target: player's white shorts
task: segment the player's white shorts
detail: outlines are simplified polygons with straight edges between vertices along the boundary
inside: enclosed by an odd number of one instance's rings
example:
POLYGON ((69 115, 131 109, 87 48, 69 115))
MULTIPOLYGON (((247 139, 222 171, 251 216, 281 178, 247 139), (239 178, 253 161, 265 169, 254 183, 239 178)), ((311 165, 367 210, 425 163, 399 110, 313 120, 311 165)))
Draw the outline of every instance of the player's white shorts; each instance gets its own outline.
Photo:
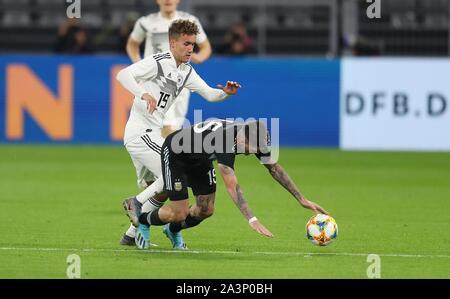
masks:
POLYGON ((188 89, 184 88, 180 93, 172 105, 169 109, 165 114, 163 121, 163 126, 172 126, 178 129, 182 127, 186 117, 188 111, 190 92, 188 89))
POLYGON ((137 179, 137 183, 140 188, 146 188, 149 182, 155 181, 159 177, 161 176, 161 161, 160 154, 162 145, 164 140, 161 136, 161 131, 152 129, 141 136, 132 141, 127 143, 125 146, 129 154, 136 169, 137 179))

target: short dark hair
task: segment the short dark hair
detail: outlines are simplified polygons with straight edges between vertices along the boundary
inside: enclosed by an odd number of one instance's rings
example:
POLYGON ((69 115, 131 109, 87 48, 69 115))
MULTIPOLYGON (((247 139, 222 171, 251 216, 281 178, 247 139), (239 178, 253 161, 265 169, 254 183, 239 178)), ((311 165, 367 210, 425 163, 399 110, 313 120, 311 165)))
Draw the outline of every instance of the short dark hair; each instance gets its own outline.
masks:
POLYGON ((199 29, 197 25, 193 22, 188 20, 179 19, 179 20, 174 21, 171 25, 169 29, 169 39, 176 39, 182 35, 184 34, 187 35, 196 35, 199 33, 199 29))

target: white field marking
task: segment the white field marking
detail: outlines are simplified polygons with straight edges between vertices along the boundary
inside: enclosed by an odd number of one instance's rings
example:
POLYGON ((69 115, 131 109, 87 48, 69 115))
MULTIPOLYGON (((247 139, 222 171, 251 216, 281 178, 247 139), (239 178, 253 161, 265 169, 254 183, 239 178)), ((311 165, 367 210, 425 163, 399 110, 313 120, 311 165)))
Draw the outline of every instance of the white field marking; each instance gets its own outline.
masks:
MULTIPOLYGON (((59 251, 63 252, 67 251, 78 252, 117 252, 138 253, 142 252, 151 253, 185 254, 221 254, 244 255, 273 255, 296 256, 310 257, 313 256, 368 256, 370 253, 353 253, 325 252, 321 253, 317 252, 312 253, 304 252, 259 252, 261 251, 253 252, 231 251, 196 250, 166 250, 156 249, 144 250, 122 249, 113 249, 91 248, 78 249, 72 248, 37 248, 15 247, 0 247, 0 251, 59 251)), ((426 255, 404 254, 377 254, 381 257, 391 257, 414 258, 445 258, 450 259, 450 255, 426 255)))

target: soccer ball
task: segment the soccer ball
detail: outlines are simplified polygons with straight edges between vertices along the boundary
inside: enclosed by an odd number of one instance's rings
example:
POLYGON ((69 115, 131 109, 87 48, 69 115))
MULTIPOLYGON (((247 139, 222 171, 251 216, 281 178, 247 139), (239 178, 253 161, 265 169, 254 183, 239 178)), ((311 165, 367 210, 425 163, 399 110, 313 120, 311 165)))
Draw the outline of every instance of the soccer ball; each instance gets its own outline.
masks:
POLYGON ((313 244, 321 246, 325 246, 331 243, 336 239, 338 232, 338 228, 337 224, 334 219, 330 216, 321 214, 317 214, 309 219, 306 225, 306 229, 307 237, 313 244))

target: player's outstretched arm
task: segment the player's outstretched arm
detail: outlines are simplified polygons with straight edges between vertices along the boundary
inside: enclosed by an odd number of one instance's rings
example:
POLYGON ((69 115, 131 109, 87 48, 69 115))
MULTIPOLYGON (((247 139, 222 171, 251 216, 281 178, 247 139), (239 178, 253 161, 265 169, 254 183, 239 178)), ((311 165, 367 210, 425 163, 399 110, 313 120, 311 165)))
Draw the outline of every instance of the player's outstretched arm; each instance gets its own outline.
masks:
POLYGON ((223 91, 228 95, 232 95, 236 94, 239 88, 241 88, 241 86, 239 83, 232 81, 227 81, 226 85, 224 86, 223 86, 219 84, 216 86, 223 91))
POLYGON ((219 169, 224 181, 227 191, 234 202, 244 216, 248 221, 253 230, 262 235, 269 237, 273 237, 273 235, 267 228, 262 225, 254 215, 244 197, 241 189, 237 181, 237 179, 232 168, 225 165, 218 163, 219 169))
POLYGON ((186 82, 185 87, 186 88, 201 95, 205 99, 210 102, 219 102, 223 101, 232 95, 236 94, 241 86, 239 83, 232 81, 227 81, 226 86, 219 85, 215 88, 210 87, 197 73, 192 67, 191 74, 188 78, 186 82))
POLYGON ((296 185, 292 180, 286 171, 277 163, 272 164, 264 164, 269 171, 273 178, 277 181, 287 190, 292 194, 303 207, 311 210, 315 213, 320 213, 328 215, 328 212, 319 205, 313 202, 306 199, 300 192, 296 185))

